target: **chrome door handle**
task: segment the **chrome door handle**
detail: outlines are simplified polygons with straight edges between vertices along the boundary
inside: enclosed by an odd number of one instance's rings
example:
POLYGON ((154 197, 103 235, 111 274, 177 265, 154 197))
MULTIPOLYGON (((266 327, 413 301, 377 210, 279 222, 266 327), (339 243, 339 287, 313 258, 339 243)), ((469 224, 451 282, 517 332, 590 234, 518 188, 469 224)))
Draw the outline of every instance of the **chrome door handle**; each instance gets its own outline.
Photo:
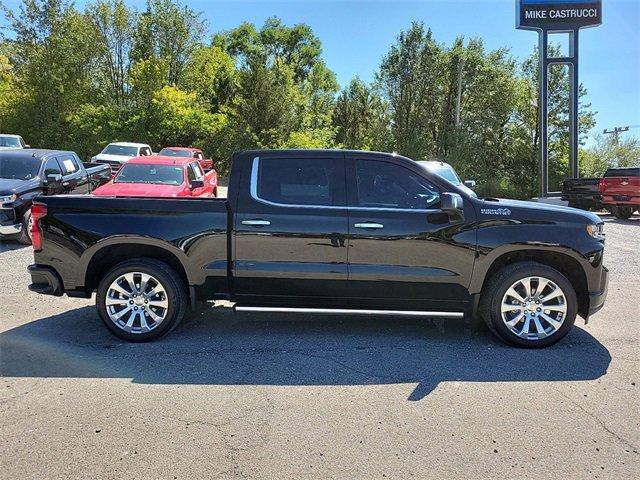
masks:
POLYGON ((241 221, 242 226, 243 225, 254 226, 268 226, 270 225, 270 221, 258 219, 254 220, 245 220, 241 221))
POLYGON ((358 223, 354 224, 355 229, 356 228, 371 229, 380 229, 384 227, 384 225, 379 223, 370 222, 367 222, 363 223, 358 223))

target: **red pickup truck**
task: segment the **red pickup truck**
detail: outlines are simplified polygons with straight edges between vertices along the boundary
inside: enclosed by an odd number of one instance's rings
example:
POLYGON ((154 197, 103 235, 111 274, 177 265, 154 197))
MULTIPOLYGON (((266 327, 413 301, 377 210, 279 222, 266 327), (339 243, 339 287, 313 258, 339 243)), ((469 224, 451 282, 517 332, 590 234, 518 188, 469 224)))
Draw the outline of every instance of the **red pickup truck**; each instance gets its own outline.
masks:
POLYGON ((206 159, 203 152, 200 148, 192 147, 165 147, 157 154, 160 156, 191 158, 199 161, 204 171, 207 172, 214 169, 213 161, 210 159, 206 159))
POLYGON ((102 196, 127 197, 217 197, 217 175, 215 169, 205 173, 198 162, 192 158, 184 158, 153 156, 132 158, 122 167, 111 181, 93 191, 93 195, 102 196))
POLYGON ((602 198, 602 203, 616 217, 622 219, 628 219, 636 210, 640 210, 640 167, 633 167, 631 168, 611 168, 606 171, 598 186, 600 194, 602 198))

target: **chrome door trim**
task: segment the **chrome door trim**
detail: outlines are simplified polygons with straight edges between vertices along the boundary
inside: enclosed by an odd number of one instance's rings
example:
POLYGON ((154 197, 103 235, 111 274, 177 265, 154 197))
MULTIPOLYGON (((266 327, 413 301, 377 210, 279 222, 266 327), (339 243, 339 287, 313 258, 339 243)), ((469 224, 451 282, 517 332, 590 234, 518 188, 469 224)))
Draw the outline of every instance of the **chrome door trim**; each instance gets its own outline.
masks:
POLYGON ((255 219, 257 220, 245 220, 241 221, 242 226, 243 225, 254 226, 268 226, 272 223, 270 221, 259 219, 255 219))
POLYGON ((356 228, 369 229, 380 229, 384 227, 384 225, 379 223, 369 222, 366 222, 362 223, 358 223, 354 224, 355 229, 356 228))
POLYGON ((347 209, 354 211, 386 211, 409 212, 438 213, 442 213, 442 209, 411 209, 384 207, 370 207, 348 206, 346 203, 344 206, 326 205, 312 205, 290 204, 284 204, 267 200, 259 197, 257 191, 258 173, 260 157, 257 156, 252 159, 252 166, 250 180, 250 194, 253 200, 271 206, 297 208, 304 208, 341 209, 347 209))

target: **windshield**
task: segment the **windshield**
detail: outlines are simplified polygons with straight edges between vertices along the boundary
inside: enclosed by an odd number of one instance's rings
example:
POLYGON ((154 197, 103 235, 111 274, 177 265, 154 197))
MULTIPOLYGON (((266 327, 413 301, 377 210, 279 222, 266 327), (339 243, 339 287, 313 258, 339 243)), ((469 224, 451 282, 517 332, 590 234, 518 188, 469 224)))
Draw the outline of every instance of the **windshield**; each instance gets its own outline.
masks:
POLYGON ((434 172, 439 176, 443 178, 451 183, 456 186, 458 186, 462 183, 453 168, 444 166, 434 169, 434 172))
POLYGON ((165 148, 160 151, 158 155, 160 156, 179 157, 191 158, 193 156, 191 151, 181 150, 177 150, 166 148, 165 148))
POLYGON ((17 137, 7 136, 0 136, 0 147, 21 148, 22 146, 19 139, 17 137))
POLYGON ((100 153, 106 154, 132 157, 137 156, 138 151, 137 147, 118 145, 114 144, 110 144, 100 153))
POLYGON ((114 179, 114 183, 132 183, 155 184, 178 186, 183 183, 183 170, 181 166, 171 165, 137 164, 125 164, 114 179))
POLYGON ((605 172, 604 177, 635 177, 640 176, 640 168, 619 168, 617 169, 610 169, 605 172))
POLYGON ((38 160, 26 158, 22 156, 18 157, 8 157, 4 156, 0 158, 0 178, 7 179, 29 180, 37 176, 40 168, 40 161, 38 160))

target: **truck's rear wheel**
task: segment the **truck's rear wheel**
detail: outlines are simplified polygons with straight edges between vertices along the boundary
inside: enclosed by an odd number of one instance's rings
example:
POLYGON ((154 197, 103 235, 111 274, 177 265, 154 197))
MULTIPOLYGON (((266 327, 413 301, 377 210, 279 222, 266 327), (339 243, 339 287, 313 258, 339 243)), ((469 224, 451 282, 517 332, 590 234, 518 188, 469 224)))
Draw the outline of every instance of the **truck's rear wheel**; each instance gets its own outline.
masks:
POLYGON ((490 329, 503 340, 513 345, 530 348, 539 348, 551 345, 562 339, 572 329, 577 313, 577 297, 575 291, 567 278, 555 269, 535 262, 520 262, 506 267, 497 273, 489 282, 483 291, 481 302, 481 314, 490 329))
POLYGON ((634 208, 630 206, 615 206, 611 208, 611 211, 614 216, 619 219, 629 219, 632 215, 634 211, 634 208))
POLYGON ((100 283, 97 292, 96 304, 100 317, 108 329, 116 336, 127 341, 140 342, 152 340, 166 334, 178 325, 184 316, 188 305, 188 299, 184 285, 178 274, 170 267, 162 262, 152 259, 137 259, 120 263, 107 273, 100 283))
POLYGON ((30 245, 32 243, 31 238, 31 229, 33 222, 30 209, 24 214, 21 224, 21 230, 17 237, 19 242, 26 245, 30 245))

